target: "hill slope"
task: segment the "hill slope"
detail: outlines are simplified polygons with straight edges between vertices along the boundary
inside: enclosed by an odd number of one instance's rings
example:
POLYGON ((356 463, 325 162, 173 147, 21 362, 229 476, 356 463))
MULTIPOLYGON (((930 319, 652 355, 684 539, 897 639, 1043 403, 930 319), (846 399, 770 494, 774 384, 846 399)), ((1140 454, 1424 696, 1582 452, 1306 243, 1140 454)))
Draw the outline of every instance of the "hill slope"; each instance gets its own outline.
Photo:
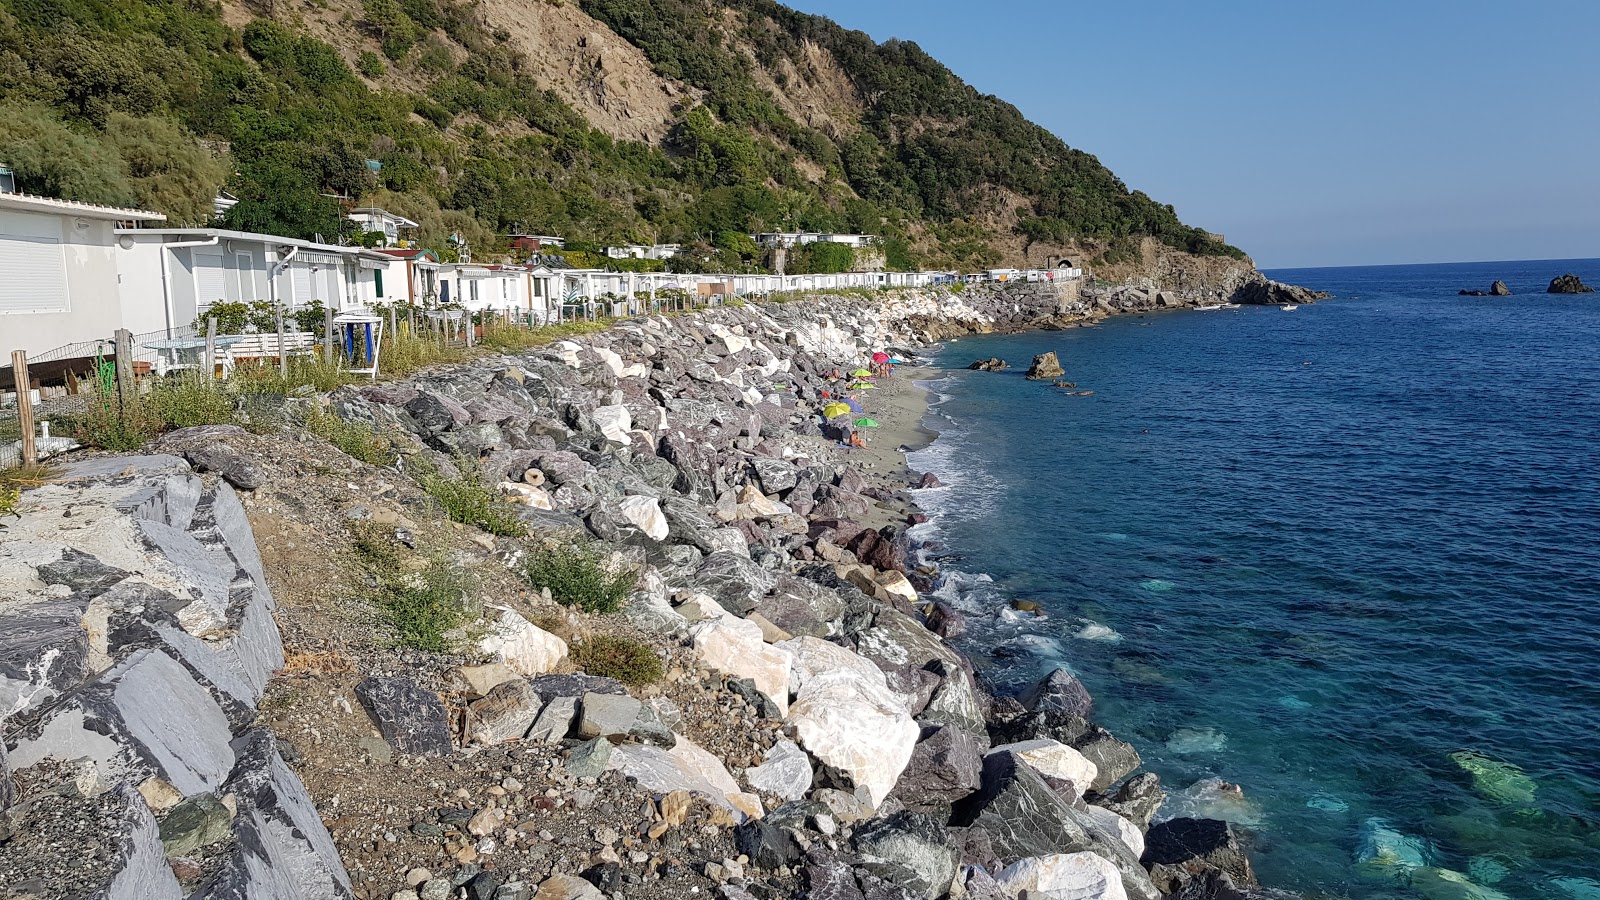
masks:
POLYGON ((1137 268, 1177 254, 1222 257, 1236 268, 1244 254, 1181 222, 1172 209, 1128 188, 1092 156, 1069 146, 1001 100, 980 94, 910 42, 883 42, 767 0, 247 0, 0 0, 0 158, 14 166, 27 189, 93 201, 150 205, 184 222, 205 217, 212 189, 223 184, 241 199, 228 224, 305 238, 341 228, 335 196, 388 207, 418 220, 430 247, 460 233, 480 256, 504 247, 508 231, 558 233, 587 242, 684 240, 722 249, 706 266, 754 265, 752 249, 736 233, 785 229, 880 233, 890 268, 1040 263, 1052 254, 1114 268, 1137 268))

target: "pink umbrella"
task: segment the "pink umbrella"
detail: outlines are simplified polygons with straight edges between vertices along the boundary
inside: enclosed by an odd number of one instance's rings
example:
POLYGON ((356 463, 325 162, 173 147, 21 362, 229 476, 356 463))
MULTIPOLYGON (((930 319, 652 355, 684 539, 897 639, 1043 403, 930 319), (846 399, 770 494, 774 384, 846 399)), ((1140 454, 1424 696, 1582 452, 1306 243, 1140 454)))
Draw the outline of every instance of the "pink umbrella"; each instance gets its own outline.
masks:
POLYGON ((881 365, 889 360, 889 356, 883 352, 878 352, 873 354, 871 358, 873 363, 879 364, 881 365))

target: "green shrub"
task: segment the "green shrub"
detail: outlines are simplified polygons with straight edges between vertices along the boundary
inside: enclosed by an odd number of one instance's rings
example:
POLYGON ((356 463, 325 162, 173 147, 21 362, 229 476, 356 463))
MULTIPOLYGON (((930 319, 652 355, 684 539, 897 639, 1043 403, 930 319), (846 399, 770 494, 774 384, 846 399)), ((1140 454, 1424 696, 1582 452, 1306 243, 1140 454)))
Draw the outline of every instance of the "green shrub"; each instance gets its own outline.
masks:
POLYGON ((591 675, 613 678, 631 686, 644 686, 660 680, 663 674, 662 660, 648 645, 630 638, 608 635, 595 635, 572 647, 572 660, 579 668, 591 675))
POLYGON ((615 572, 609 568, 603 551, 591 545, 568 543, 552 548, 542 546, 529 553, 524 564, 523 575, 530 585, 537 589, 548 589, 557 602, 591 613, 606 614, 619 612, 637 581, 637 573, 632 571, 615 572))
POLYGON ((365 77, 372 79, 381 78, 386 72, 386 67, 381 57, 370 51, 363 51, 358 58, 357 69, 365 77))
POLYGON ((463 460, 457 460, 463 474, 455 479, 437 472, 424 471, 416 473, 415 478, 425 491, 438 501, 452 521, 474 526, 492 534, 504 536, 522 536, 525 532, 525 525, 508 503, 499 499, 477 477, 476 467, 463 460))
POLYGON ((222 383, 206 379, 201 373, 181 373, 172 377, 147 381, 141 389, 119 398, 114 387, 97 382, 90 391, 83 411, 55 419, 75 438, 90 447, 115 451, 134 450, 168 430, 204 425, 235 424, 238 418, 233 397, 222 383))
POLYGON ((329 412, 318 408, 306 419, 306 430, 322 438, 350 457, 377 467, 386 467, 395 461, 395 453, 390 442, 364 423, 347 421, 329 412))
POLYGON ((470 579, 463 573, 451 569, 443 558, 435 558, 429 567, 416 574, 400 570, 401 554, 391 528, 366 521, 352 527, 353 544, 360 563, 374 584, 373 601, 385 614, 395 631, 397 643, 410 648, 434 652, 445 652, 451 649, 447 634, 467 621, 464 599, 471 586, 470 579))
POLYGON ((162 430, 217 424, 233 424, 237 417, 233 398, 222 383, 201 373, 186 372, 157 381, 142 400, 151 413, 161 424, 162 430))

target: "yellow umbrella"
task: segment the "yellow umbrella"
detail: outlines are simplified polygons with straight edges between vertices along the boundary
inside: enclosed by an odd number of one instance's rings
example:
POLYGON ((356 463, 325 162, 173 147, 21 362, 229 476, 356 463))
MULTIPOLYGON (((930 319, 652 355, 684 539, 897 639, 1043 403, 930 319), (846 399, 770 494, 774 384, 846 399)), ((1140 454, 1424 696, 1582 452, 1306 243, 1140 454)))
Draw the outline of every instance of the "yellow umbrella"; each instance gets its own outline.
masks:
POLYGON ((853 376, 862 378, 869 377, 873 374, 865 369, 856 369, 852 374, 853 376))
POLYGON ((823 413, 826 418, 830 419, 845 415, 851 414, 851 408, 843 402, 835 402, 827 405, 823 409, 823 413))

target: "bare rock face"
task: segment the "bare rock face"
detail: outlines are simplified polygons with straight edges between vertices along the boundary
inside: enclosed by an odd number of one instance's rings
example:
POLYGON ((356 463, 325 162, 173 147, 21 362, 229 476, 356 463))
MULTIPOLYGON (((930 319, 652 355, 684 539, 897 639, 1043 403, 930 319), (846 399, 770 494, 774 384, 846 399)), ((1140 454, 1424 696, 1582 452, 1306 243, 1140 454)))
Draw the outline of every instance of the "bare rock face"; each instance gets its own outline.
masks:
POLYGON ((1250 305, 1286 305, 1307 303, 1331 297, 1329 293, 1312 290, 1304 287, 1276 282, 1258 274, 1257 278, 1246 282, 1235 290, 1231 298, 1231 302, 1250 305))
POLYGON ((1057 355, 1053 350, 1042 354, 1036 355, 1025 377, 1031 380, 1046 380, 1064 377, 1065 373, 1059 362, 1057 355))
POLYGON ((1552 280, 1546 292, 1550 294, 1565 294, 1594 293, 1594 288, 1585 285, 1577 275, 1571 273, 1567 273, 1552 280))

